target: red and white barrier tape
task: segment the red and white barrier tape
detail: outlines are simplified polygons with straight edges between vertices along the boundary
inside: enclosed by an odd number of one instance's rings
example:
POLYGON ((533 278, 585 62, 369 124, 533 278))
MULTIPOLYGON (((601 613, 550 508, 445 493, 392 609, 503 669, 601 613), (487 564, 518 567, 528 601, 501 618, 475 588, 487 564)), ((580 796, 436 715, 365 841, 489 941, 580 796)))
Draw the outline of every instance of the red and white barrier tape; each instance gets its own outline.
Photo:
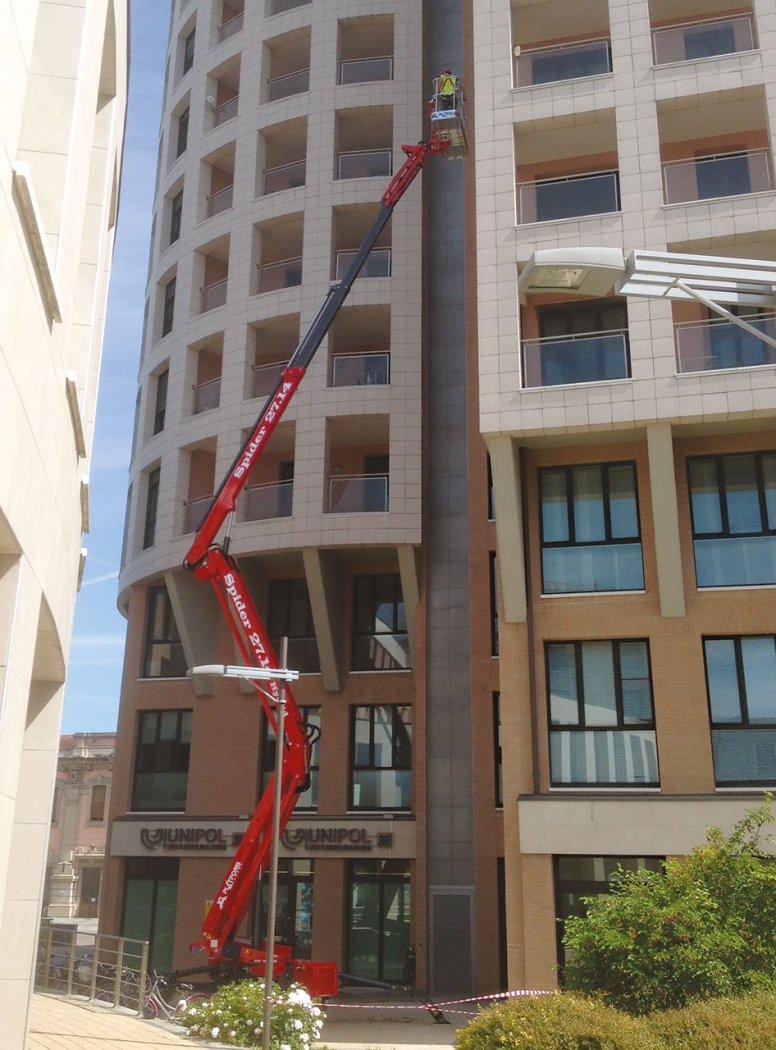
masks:
POLYGON ((469 1003, 479 1003, 521 997, 550 995, 555 993, 545 990, 512 990, 508 991, 476 996, 464 999, 439 1002, 416 1003, 400 1004, 360 1004, 340 1003, 331 1001, 327 1002, 327 1008, 371 1010, 404 1010, 443 1011, 447 1013, 474 1014, 474 1011, 456 1010, 448 1008, 469 1003))

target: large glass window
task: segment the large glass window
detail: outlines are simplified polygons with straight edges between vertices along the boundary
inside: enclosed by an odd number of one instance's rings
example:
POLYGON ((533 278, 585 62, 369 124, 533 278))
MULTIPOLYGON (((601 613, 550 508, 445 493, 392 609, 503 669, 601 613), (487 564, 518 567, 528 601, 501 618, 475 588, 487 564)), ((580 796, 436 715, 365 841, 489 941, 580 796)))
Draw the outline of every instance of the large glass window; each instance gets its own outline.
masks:
POLYGON ((165 285, 164 292, 164 298, 161 336, 169 334, 172 330, 174 321, 174 313, 176 289, 176 278, 174 277, 165 285))
POLYGON ((630 375, 626 303, 622 300, 606 298, 586 302, 537 307, 540 335, 539 340, 525 340, 523 344, 524 385, 528 387, 606 381, 625 378, 630 375))
POLYGON ((192 719, 192 710, 171 710, 161 711, 139 711, 132 807, 134 811, 185 811, 192 719))
POLYGON ((353 637, 352 670, 369 671, 406 669, 410 667, 410 654, 400 576, 394 574, 357 577, 354 583, 353 637))
POLYGON ((697 583, 698 587, 776 584, 776 452, 758 452, 694 458, 688 460, 688 465, 697 583))
POLYGON ((178 116, 177 136, 176 147, 176 158, 181 156, 187 147, 190 111, 188 106, 178 116))
POLYGON ((644 589, 644 581, 636 484, 636 468, 634 463, 609 463, 544 469, 539 472, 541 509, 542 565, 543 592, 549 594, 644 589))
MULTIPOLYGON (((305 729, 311 739, 310 786, 303 792, 297 796, 296 810, 317 810, 318 800, 320 716, 320 706, 305 706, 300 709, 305 729)), ((263 725, 261 755, 261 790, 265 790, 275 770, 276 752, 276 733, 265 716, 262 720, 263 725)))
POLYGON ((546 651, 550 737, 551 780, 554 786, 586 784, 605 785, 657 786, 659 782, 648 645, 646 641, 590 641, 547 644, 546 651))
POLYGON ((169 369, 166 369, 157 376, 153 432, 154 435, 163 431, 165 425, 166 411, 169 377, 169 369))
POLYGON ((147 478, 146 501, 146 510, 144 522, 143 541, 143 549, 153 546, 155 542, 155 535, 157 520, 159 491, 160 487, 160 468, 156 468, 148 473, 147 478))
POLYGON ((302 673, 320 673, 320 664, 307 585, 305 578, 287 580, 274 580, 270 582, 269 598, 268 634, 275 650, 279 652, 281 638, 285 635, 288 639, 288 666, 302 673))
POLYGON ((491 552, 489 556, 490 564, 490 613, 491 635, 491 656, 499 656, 499 627, 498 604, 498 569, 497 556, 495 552, 491 552))
POLYGON ((173 198, 171 202, 170 219, 170 230, 169 243, 173 245, 180 237, 182 216, 183 194, 183 190, 180 190, 173 198))
POLYGON ((142 678, 167 678, 186 677, 187 665, 166 586, 149 588, 145 645, 142 678))
MULTIPOLYGON (((275 942, 291 948, 294 959, 310 959, 312 934, 314 893, 314 861, 310 859, 279 858, 275 931, 275 942)), ((263 943, 267 935, 267 920, 269 901, 269 886, 268 875, 261 880, 261 909, 259 943, 263 943)))
POLYGON ((704 649, 716 785, 725 786, 775 784, 776 780, 776 637, 768 636, 709 638, 704 640, 704 649))
POLYGON ((369 979, 390 982, 403 982, 410 940, 410 863, 405 860, 358 860, 348 862, 347 971, 351 974, 369 979))
POLYGON ((493 714, 494 748, 495 786, 495 803, 498 808, 503 807, 503 778, 501 731, 500 692, 493 692, 493 714))
MULTIPOLYGON (((123 913, 121 933, 126 938, 150 942, 148 966, 162 972, 170 972, 172 968, 179 862, 177 858, 131 857, 125 860, 123 913)), ((125 965, 136 967, 140 961, 128 957, 125 952, 125 965)))
POLYGON ((410 706, 374 706, 353 707, 351 731, 351 777, 350 808, 356 810, 410 810, 412 803, 412 776, 411 771, 412 749, 412 710, 410 706))

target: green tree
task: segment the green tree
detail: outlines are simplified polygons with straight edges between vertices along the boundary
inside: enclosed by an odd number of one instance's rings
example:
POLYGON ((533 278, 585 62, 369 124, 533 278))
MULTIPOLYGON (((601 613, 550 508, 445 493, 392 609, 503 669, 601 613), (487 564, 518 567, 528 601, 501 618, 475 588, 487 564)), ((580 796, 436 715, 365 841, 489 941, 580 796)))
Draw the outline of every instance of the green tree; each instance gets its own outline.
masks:
POLYGON ((564 943, 569 960, 566 969, 567 987, 590 994, 598 993, 610 1004, 637 1014, 680 1006, 709 997, 736 995, 756 987, 776 987, 776 863, 772 863, 763 846, 763 829, 772 822, 769 793, 763 805, 747 813, 727 839, 718 828, 709 829, 705 846, 696 847, 685 861, 667 860, 664 874, 646 871, 622 873, 609 896, 587 899, 587 915, 566 921, 564 943))

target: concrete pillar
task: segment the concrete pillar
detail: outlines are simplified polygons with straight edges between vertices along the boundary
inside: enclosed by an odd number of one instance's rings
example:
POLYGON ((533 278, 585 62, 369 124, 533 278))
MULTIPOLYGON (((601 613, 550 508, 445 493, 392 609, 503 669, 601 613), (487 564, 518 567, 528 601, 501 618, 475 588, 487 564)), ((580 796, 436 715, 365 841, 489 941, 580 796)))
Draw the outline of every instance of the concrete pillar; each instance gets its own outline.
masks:
POLYGON ((662 617, 682 617, 686 615, 675 474, 671 425, 666 422, 647 426, 647 439, 650 475, 650 486, 660 606, 662 617))
POLYGON ((518 447, 509 435, 499 435, 488 439, 496 508, 496 526, 498 545, 498 565, 504 611, 504 617, 507 622, 522 623, 527 620, 527 603, 519 455, 518 447))

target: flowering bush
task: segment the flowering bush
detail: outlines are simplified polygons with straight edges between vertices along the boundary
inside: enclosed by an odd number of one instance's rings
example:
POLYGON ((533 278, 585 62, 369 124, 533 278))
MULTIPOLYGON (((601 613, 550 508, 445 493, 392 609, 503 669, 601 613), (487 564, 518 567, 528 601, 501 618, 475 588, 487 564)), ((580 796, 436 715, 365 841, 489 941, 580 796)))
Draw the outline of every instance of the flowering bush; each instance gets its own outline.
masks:
MULTIPOLYGON (((210 1000, 194 1000, 179 1012, 177 1020, 186 1027, 191 1035, 209 1041, 215 1041, 237 1046, 253 1047, 262 1045, 264 1008, 264 981, 256 979, 248 979, 222 987, 210 1000)), ((302 986, 293 984, 287 991, 274 984, 270 1034, 270 1050, 311 1050, 313 1041, 319 1039, 325 1014, 302 986)))

